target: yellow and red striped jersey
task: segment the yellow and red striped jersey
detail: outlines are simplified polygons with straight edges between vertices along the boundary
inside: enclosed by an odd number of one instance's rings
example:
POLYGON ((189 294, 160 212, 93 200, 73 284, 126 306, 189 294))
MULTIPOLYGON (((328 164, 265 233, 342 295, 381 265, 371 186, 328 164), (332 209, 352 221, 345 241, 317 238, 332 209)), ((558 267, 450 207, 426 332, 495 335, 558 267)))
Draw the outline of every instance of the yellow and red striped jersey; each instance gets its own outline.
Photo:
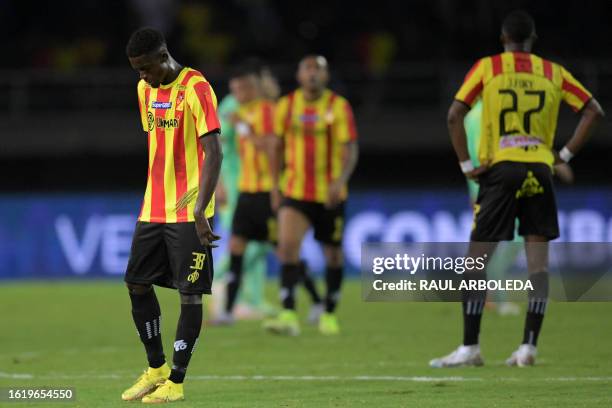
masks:
MULTIPOLYGON (((341 175, 343 163, 343 145, 357 140, 357 132, 351 106, 345 98, 327 89, 322 94, 316 101, 306 101, 301 88, 280 99, 275 109, 275 133, 284 139, 285 145, 284 157, 285 165, 281 183, 281 188, 285 196, 298 200, 324 203, 327 199, 329 185, 341 175)), ((345 186, 344 199, 348 195, 345 186)))
POLYGON ((480 96, 484 102, 481 123, 482 132, 479 151, 479 159, 481 163, 490 165, 501 161, 540 162, 553 166, 554 158, 552 151, 560 104, 563 100, 575 111, 580 111, 592 96, 564 67, 533 54, 521 52, 506 52, 481 59, 470 70, 455 98, 471 107, 480 96))
POLYGON ((261 138, 272 136, 274 133, 273 121, 274 103, 264 99, 257 99, 239 107, 236 113, 243 126, 236 126, 236 133, 238 138, 238 150, 240 158, 239 191, 252 193, 259 192, 269 192, 272 187, 272 181, 268 156, 266 150, 258 150, 250 137, 261 138))
MULTIPOLYGON (((138 83, 138 96, 143 130, 148 133, 148 142, 149 160, 147 184, 139 221, 161 223, 190 222, 194 221, 193 213, 199 188, 201 170, 204 159, 204 153, 199 140, 200 136, 220 128, 216 110, 217 101, 213 89, 201 73, 186 66, 172 83, 153 88, 142 80, 138 83)), ((205 211, 205 217, 212 217, 214 213, 214 196, 205 211)))

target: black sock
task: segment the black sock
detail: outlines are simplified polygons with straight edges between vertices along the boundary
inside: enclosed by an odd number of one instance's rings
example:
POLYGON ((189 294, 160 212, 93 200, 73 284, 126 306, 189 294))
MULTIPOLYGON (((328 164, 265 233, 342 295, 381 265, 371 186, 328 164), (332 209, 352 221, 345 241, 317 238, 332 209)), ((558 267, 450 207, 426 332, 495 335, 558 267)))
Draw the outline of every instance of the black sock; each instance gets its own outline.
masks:
POLYGON ((327 292, 325 302, 326 313, 333 313, 337 306, 340 296, 340 292, 343 279, 343 267, 326 267, 326 276, 327 292))
POLYGON ((295 301, 294 292, 295 286, 299 280, 300 272, 300 263, 296 264, 282 264, 281 269, 281 293, 280 293, 282 305, 284 309, 295 310, 295 301))
POLYGON ((132 313, 133 319, 142 342, 145 346, 149 367, 158 368, 165 363, 165 357, 163 351, 161 336, 161 318, 160 307, 154 291, 152 288, 144 294, 136 294, 131 291, 129 293, 132 306, 132 313))
POLYGON ((230 268, 228 272, 227 296, 226 303, 226 312, 231 313, 233 309, 239 290, 242 277, 243 255, 236 255, 232 254, 230 260, 230 268))
POLYGON ((310 297, 312 302, 316 304, 321 303, 321 298, 317 290, 315 282, 312 278, 308 273, 307 269, 307 265, 305 261, 300 261, 300 275, 304 286, 310 297))
MULTIPOLYGON (((475 345, 479 343, 479 337, 481 320, 486 298, 486 290, 466 290, 463 294, 462 308, 464 324, 464 332, 463 345, 475 345)), ((464 277, 468 284, 473 281, 486 279, 486 272, 468 272, 464 277)))
POLYGON ((182 383, 192 354, 196 345, 202 325, 203 309, 203 304, 181 304, 181 311, 178 323, 174 346, 173 365, 169 379, 175 383, 182 383))
POLYGON ((548 272, 538 272, 530 275, 529 277, 534 289, 528 296, 528 307, 526 316, 524 332, 522 344, 528 344, 536 346, 538 338, 542 325, 548 298, 548 272))

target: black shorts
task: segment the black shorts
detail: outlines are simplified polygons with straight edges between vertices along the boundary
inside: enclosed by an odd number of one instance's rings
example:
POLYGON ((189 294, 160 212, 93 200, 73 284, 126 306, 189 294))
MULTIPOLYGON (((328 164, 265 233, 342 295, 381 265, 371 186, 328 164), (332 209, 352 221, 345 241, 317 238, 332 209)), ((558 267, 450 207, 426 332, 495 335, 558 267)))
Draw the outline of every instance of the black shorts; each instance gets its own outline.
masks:
POLYGON ((474 223, 471 236, 471 241, 494 242, 505 240, 514 240, 515 220, 519 219, 519 235, 539 235, 551 240, 559 236, 556 201, 553 186, 551 169, 548 165, 541 163, 527 163, 506 161, 495 164, 479 178, 480 187, 474 210, 474 223))
POLYGON ((271 208, 271 202, 270 193, 264 192, 259 193, 240 193, 238 199, 232 222, 232 234, 246 238, 247 240, 264 241, 268 241, 275 244, 277 240, 277 219, 271 208))
POLYGON ((159 223, 137 222, 124 282, 136 284, 153 284, 164 287, 178 289, 180 293, 189 294, 210 294, 214 275, 212 253, 211 249, 202 245, 199 240, 196 231, 194 222, 174 223, 159 223))
POLYGON ((315 202, 296 200, 291 198, 285 197, 280 206, 287 207, 291 207, 299 211, 304 214, 314 228, 314 238, 321 243, 334 246, 341 246, 344 228, 345 206, 345 202, 342 202, 334 208, 330 209, 326 208, 324 204, 315 202))

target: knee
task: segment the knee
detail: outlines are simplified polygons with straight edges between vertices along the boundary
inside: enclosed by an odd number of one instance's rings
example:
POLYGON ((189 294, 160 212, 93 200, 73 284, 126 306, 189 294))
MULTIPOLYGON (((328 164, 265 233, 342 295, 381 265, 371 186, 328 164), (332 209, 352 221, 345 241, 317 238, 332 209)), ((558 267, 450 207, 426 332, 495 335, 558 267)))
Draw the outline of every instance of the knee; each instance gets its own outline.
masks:
POLYGON ((326 252, 326 258, 327 266, 333 268, 339 268, 343 266, 343 257, 342 250, 339 246, 338 248, 334 248, 327 251, 326 252))
POLYGON ((277 250, 277 255, 279 259, 282 263, 295 263, 299 262, 299 244, 295 242, 291 241, 285 242, 279 242, 277 250))
POLYGON ((141 295, 143 295, 147 293, 152 289, 151 285, 136 284, 130 283, 126 283, 126 287, 127 287, 130 294, 141 295))
POLYGON ((236 236, 232 236, 230 240, 230 244, 229 245, 231 254, 236 255, 243 255, 245 251, 246 247, 246 241, 244 238, 236 236))
POLYGON ((188 294, 180 293, 181 304, 202 304, 202 295, 200 294, 188 294))

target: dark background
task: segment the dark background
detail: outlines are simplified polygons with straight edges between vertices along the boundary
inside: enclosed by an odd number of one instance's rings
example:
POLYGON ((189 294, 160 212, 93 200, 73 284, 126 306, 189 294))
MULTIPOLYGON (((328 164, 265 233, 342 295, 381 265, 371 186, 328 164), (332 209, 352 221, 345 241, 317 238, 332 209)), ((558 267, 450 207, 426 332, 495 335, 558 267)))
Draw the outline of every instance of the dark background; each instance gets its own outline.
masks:
MULTIPOLYGON (((341 1, 310 2, 253 0, 233 0, 209 2, 157 0, 94 1, 43 1, 0 1, 3 58, 0 57, 1 191, 143 190, 146 176, 146 140, 139 126, 135 89, 138 77, 128 65, 124 50, 130 32, 145 24, 165 31, 171 53, 179 62, 201 70, 214 86, 219 100, 227 93, 227 75, 232 66, 253 55, 265 59, 279 78, 285 93, 295 86, 294 75, 297 61, 306 53, 317 52, 329 57, 333 78, 331 87, 348 97, 354 107, 360 133, 361 160, 352 184, 355 188, 390 187, 462 186, 463 181, 448 139, 445 122, 446 110, 465 73, 477 58, 500 52, 499 35, 501 20, 508 11, 523 7, 535 17, 539 39, 533 52, 566 66, 599 99, 606 111, 612 111, 612 44, 611 33, 612 1, 466 1, 438 0, 357 2, 341 1)), ((573 162, 579 184, 609 185, 611 179, 604 166, 612 151, 609 121, 607 117, 588 147, 573 162)), ((557 148, 570 136, 578 118, 568 108, 562 108, 557 136, 557 148)))

